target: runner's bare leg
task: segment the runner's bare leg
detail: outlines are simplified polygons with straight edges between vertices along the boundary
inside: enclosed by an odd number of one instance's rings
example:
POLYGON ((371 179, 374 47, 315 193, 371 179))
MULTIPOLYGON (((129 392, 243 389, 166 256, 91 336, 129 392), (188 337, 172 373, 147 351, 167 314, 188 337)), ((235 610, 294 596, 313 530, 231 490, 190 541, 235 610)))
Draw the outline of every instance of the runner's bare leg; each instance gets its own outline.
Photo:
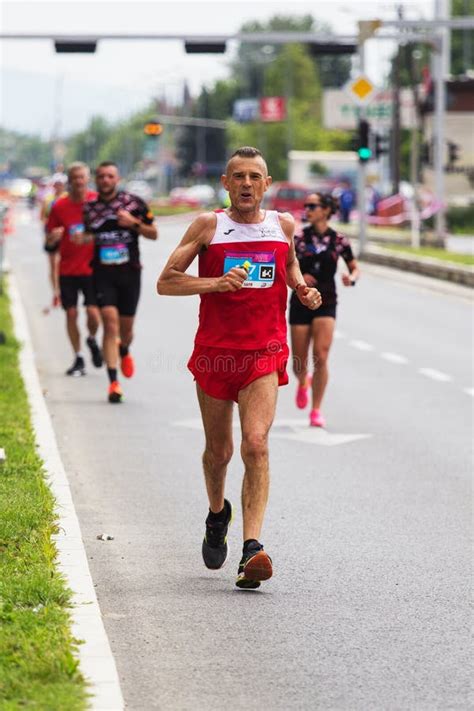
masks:
POLYGON ((269 467, 268 436, 274 417, 276 407, 278 391, 278 373, 274 372, 257 379, 239 392, 239 410, 242 434, 241 454, 245 467, 242 489, 243 535, 243 540, 254 539, 259 540, 269 492, 269 467))
POLYGON ((101 309, 104 333, 103 336, 103 354, 105 362, 108 368, 116 369, 118 366, 118 348, 119 326, 119 316, 117 308, 114 306, 106 306, 101 309))
POLYGON ((224 497, 227 466, 233 454, 232 420, 233 406, 233 401, 216 399, 206 394, 198 384, 196 384, 198 400, 200 406, 206 441, 205 448, 202 459, 206 486, 211 512, 218 513, 224 508, 224 497))

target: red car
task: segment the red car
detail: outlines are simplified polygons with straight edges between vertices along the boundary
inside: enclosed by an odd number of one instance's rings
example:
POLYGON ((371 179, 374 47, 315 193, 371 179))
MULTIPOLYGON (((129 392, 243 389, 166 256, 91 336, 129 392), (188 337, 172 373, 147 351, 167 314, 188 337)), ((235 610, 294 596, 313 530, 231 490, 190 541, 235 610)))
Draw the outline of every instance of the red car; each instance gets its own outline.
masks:
POLYGON ((288 212, 299 217, 303 211, 303 207, 306 196, 311 192, 311 189, 304 185, 287 182, 275 182, 270 187, 265 194, 262 205, 264 209, 276 210, 280 212, 288 212))

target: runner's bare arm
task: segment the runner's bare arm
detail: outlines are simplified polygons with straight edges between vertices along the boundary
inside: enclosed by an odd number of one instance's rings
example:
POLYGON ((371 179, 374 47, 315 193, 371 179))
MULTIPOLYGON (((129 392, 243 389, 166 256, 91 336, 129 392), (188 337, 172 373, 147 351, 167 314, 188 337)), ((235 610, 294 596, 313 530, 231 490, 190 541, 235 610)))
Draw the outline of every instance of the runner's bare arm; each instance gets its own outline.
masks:
POLYGON ((234 268, 221 277, 207 278, 197 277, 186 274, 188 268, 202 249, 210 243, 216 227, 216 217, 214 213, 203 213, 194 220, 187 230, 180 243, 170 256, 157 282, 157 290, 160 295, 191 295, 215 292, 235 291, 239 290, 247 277, 245 269, 234 268))
POLYGON ((286 273, 287 285, 296 291, 297 296, 302 303, 309 308, 315 310, 321 305, 322 301, 320 293, 317 289, 306 285, 296 256, 294 244, 294 233, 295 227, 293 217, 288 213, 281 213, 279 217, 282 229, 289 241, 289 249, 287 261, 286 273))
POLYGON ((155 224, 146 224, 138 217, 136 217, 126 210, 121 209, 117 211, 118 223, 121 226, 131 228, 137 230, 140 235, 148 239, 155 240, 158 238, 158 230, 155 224))
POLYGON ((343 272, 342 279, 344 286, 351 286, 355 284, 359 278, 360 274, 359 268, 356 260, 354 259, 347 263, 347 266, 349 270, 349 274, 343 272))
POLYGON ((293 289, 299 284, 304 284, 304 281, 295 252, 294 241, 295 224, 294 219, 290 213, 282 213, 278 215, 281 227, 289 243, 289 248, 286 271, 287 281, 288 286, 293 289))
POLYGON ((154 223, 150 225, 140 222, 140 224, 137 228, 140 235, 147 239, 156 240, 158 239, 158 228, 154 223))
POLYGON ((46 244, 51 247, 57 244, 61 239, 63 235, 64 231, 64 227, 58 226, 53 228, 48 232, 46 232, 46 244))

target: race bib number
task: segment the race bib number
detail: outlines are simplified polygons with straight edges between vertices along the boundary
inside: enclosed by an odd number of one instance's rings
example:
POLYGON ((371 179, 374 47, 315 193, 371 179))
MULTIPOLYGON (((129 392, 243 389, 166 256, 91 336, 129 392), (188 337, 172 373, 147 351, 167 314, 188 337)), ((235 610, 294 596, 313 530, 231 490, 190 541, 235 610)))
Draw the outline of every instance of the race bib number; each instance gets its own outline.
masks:
POLYGON ((119 244, 111 246, 100 246, 100 263, 106 265, 120 265, 129 262, 129 251, 127 246, 123 244, 119 244))
POLYGON ((72 224, 69 228, 70 240, 74 241, 74 236, 83 234, 85 231, 84 224, 80 223, 75 223, 77 224, 72 224))
POLYGON ((275 252, 241 253, 226 252, 224 263, 224 273, 235 267, 244 268, 248 274, 247 280, 243 283, 243 288, 268 288, 273 285, 275 276, 275 252))

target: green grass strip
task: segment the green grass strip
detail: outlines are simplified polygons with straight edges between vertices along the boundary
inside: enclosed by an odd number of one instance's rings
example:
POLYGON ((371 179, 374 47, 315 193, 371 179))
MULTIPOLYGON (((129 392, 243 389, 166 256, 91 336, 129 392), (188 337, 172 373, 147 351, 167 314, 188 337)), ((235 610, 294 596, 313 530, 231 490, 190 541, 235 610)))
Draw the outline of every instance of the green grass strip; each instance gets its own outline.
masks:
POLYGON ((474 265, 474 255, 448 251, 441 248, 431 247, 426 247, 414 248, 407 246, 390 244, 388 245, 384 245, 384 249, 388 249, 392 251, 397 251, 402 253, 434 258, 445 261, 453 262, 464 265, 474 265))
POLYGON ((6 337, 6 343, 0 343, 0 447, 5 448, 7 459, 0 467, 0 710, 32 709, 36 711, 82 711, 88 707, 86 684, 78 668, 77 643, 72 636, 70 628, 71 593, 62 577, 55 568, 55 546, 50 537, 57 529, 53 495, 45 481, 42 463, 36 452, 26 393, 18 365, 19 346, 14 338, 7 296, 4 292, 0 297, 0 329, 6 337))
POLYGON ((177 206, 153 206, 152 204, 151 209, 154 215, 159 217, 162 216, 171 216, 190 213, 196 212, 196 214, 200 211, 204 211, 204 208, 201 209, 183 205, 177 206))

